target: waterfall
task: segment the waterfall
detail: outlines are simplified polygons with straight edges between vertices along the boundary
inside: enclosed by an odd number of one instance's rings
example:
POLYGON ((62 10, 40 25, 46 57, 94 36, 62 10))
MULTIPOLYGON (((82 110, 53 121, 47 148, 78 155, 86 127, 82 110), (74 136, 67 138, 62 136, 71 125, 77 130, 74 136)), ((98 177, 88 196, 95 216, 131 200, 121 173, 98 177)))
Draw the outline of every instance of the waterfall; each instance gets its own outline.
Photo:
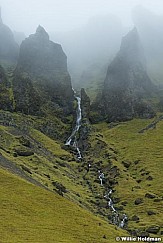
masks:
POLYGON ((111 198, 112 191, 110 188, 109 192, 103 197, 108 201, 108 207, 112 210, 113 214, 112 223, 116 225, 121 228, 123 228, 124 227, 126 222, 128 219, 126 214, 124 214, 120 216, 118 212, 114 207, 114 206, 113 202, 111 198))
POLYGON ((65 144, 65 145, 74 147, 75 148, 77 153, 77 157, 79 160, 82 159, 81 151, 80 150, 78 146, 77 137, 76 138, 77 132, 78 132, 81 125, 82 114, 81 113, 81 98, 75 95, 76 93, 76 92, 73 88, 74 94, 74 96, 77 101, 77 105, 76 116, 77 114, 76 120, 76 124, 70 136, 67 140, 65 144))
MULTIPOLYGON (((112 193, 112 189, 108 189, 110 190, 104 195, 104 197, 107 201, 108 206, 111 210, 113 212, 112 217, 113 215, 112 219, 112 223, 116 225, 121 228, 123 228, 124 227, 126 222, 128 219, 126 215, 127 214, 119 215, 119 214, 117 210, 116 210, 114 206, 113 201, 111 198, 112 193)), ((104 173, 99 170, 98 173, 99 173, 99 177, 101 186, 103 186, 103 181, 105 177, 104 173)))

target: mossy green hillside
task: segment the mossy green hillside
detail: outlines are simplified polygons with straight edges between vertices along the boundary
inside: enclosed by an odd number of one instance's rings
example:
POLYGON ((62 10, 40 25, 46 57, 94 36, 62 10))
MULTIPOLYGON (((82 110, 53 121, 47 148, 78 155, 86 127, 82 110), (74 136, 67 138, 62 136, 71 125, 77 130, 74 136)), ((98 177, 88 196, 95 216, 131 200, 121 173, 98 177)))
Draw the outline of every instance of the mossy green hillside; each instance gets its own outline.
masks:
POLYGON ((72 243, 87 242, 97 243, 101 242, 115 242, 115 236, 123 235, 122 230, 117 230, 111 225, 69 201, 56 194, 31 184, 4 170, 0 169, 0 181, 1 187, 0 191, 1 209, 1 224, 0 228, 1 242, 6 243, 13 242, 11 243, 26 242, 40 242, 44 243, 46 242, 53 243, 68 242, 72 243))
MULTIPOLYGON (((162 201, 162 184, 163 170, 162 163, 163 153, 162 149, 163 145, 163 121, 159 122, 154 129, 150 129, 142 133, 138 133, 153 121, 151 120, 134 119, 134 120, 127 122, 117 124, 116 126, 111 128, 108 124, 102 123, 94 126, 95 129, 90 138, 91 144, 97 144, 97 135, 108 149, 108 156, 113 164, 118 167, 119 173, 114 189, 116 190, 113 196, 120 198, 120 202, 116 206, 123 206, 123 211, 129 216, 128 229, 139 229, 144 230, 153 225, 158 225, 162 227, 163 218, 162 201), (135 199, 142 198, 142 202, 138 205, 135 204, 135 199), (135 214, 140 219, 135 221, 131 219, 135 214), (147 213, 151 211, 155 213, 151 215, 147 213), (115 157, 114 157, 112 153, 113 148, 115 157), (109 154, 109 148, 111 149, 109 154)), ((103 162, 102 167, 107 176, 108 171, 104 169, 109 160, 103 157, 103 162)))

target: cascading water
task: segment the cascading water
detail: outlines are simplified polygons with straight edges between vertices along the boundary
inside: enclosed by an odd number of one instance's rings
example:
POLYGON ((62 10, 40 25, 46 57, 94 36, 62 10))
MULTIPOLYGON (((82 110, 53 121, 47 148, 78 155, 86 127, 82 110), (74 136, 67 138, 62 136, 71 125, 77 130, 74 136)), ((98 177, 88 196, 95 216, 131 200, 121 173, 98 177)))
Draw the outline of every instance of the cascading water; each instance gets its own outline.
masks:
MULTIPOLYGON (((111 210, 113 212, 112 217, 112 223, 116 225, 121 228, 123 228, 128 219, 126 214, 120 215, 119 214, 117 210, 115 209, 112 199, 111 200, 112 189, 109 189, 109 190, 104 196, 105 199, 107 200, 108 206, 111 210)), ((105 178, 105 176, 103 172, 99 171, 98 170, 99 174, 99 177, 101 186, 103 186, 103 181, 105 178)))
POLYGON ((74 93, 74 96, 77 101, 77 110, 76 112, 77 116, 76 120, 76 124, 70 136, 67 140, 65 144, 65 145, 74 147, 76 149, 77 153, 77 157, 79 160, 82 159, 81 151, 80 150, 78 146, 77 137, 76 138, 77 132, 78 132, 81 125, 81 120, 82 116, 81 111, 81 98, 75 95, 76 93, 73 89, 74 93))

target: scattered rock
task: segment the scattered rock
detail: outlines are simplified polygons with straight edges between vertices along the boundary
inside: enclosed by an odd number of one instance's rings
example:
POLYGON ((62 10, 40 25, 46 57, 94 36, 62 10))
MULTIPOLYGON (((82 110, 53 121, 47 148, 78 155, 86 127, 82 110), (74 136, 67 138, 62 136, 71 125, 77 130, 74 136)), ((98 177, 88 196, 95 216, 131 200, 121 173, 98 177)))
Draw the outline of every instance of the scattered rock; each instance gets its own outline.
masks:
POLYGON ((161 202, 163 199, 162 199, 156 198, 158 199, 154 199, 154 202, 161 202))
POLYGON ((141 237, 149 237, 149 233, 144 231, 143 231, 138 235, 141 237))
POLYGON ((135 205, 138 205, 143 203, 143 199, 141 198, 137 198, 135 201, 135 205))
POLYGON ((129 203, 126 201, 125 201, 120 203, 124 206, 125 206, 129 203))
POLYGON ((139 179, 135 181, 137 182, 138 183, 139 183, 143 180, 139 179))
POLYGON ((53 180, 52 185, 56 187, 57 191, 60 195, 63 195, 63 193, 67 193, 67 190, 65 186, 64 186, 60 183, 56 181, 54 182, 53 180))
POLYGON ((156 225, 152 225, 154 226, 150 226, 150 227, 146 229, 146 232, 154 234, 157 234, 159 232, 160 228, 160 226, 156 225))
POLYGON ((151 210, 147 211, 147 213, 149 216, 154 215, 156 215, 156 213, 151 210))
POLYGON ((30 174, 32 174, 32 173, 29 168, 23 165, 21 166, 23 170, 30 174))
POLYGON ((148 180, 153 180, 153 177, 151 176, 149 176, 145 179, 148 180))
POLYGON ((123 164, 125 168, 129 168, 131 164, 131 162, 127 161, 122 161, 122 165, 123 164))
POLYGON ((134 164, 137 165, 140 161, 141 160, 138 160, 134 161, 134 164))
POLYGON ((139 222, 139 217, 135 215, 133 216, 132 216, 131 220, 134 221, 139 222))
POLYGON ((30 150, 20 149, 22 148, 18 149, 20 148, 16 149, 15 148, 15 153, 16 151, 17 155, 22 156, 29 156, 34 155, 34 152, 30 150))
POLYGON ((26 147, 30 147, 30 141, 26 138, 23 136, 22 135, 19 139, 19 141, 22 145, 26 147))
POLYGON ((120 202, 120 198, 114 198, 112 199, 114 204, 116 204, 120 202))
POLYGON ((148 193, 146 193, 145 196, 146 198, 150 198, 151 199, 156 198, 156 196, 152 194, 148 193))

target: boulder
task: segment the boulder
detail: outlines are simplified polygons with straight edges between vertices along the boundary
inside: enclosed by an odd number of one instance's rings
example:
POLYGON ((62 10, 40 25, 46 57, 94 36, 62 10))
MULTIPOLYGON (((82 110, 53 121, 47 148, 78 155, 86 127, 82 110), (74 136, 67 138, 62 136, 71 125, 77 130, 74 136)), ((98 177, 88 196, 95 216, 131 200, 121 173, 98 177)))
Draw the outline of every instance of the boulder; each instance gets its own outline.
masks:
POLYGON ((135 201, 135 205, 138 205, 143 203, 143 199, 141 198, 137 198, 135 201))
POLYGON ((150 226, 150 227, 146 229, 146 232, 154 234, 157 234, 159 231, 160 230, 160 226, 156 225, 154 225, 150 226))
POLYGON ((157 197, 156 196, 152 194, 148 193, 146 193, 145 196, 147 198, 153 199, 157 197))

